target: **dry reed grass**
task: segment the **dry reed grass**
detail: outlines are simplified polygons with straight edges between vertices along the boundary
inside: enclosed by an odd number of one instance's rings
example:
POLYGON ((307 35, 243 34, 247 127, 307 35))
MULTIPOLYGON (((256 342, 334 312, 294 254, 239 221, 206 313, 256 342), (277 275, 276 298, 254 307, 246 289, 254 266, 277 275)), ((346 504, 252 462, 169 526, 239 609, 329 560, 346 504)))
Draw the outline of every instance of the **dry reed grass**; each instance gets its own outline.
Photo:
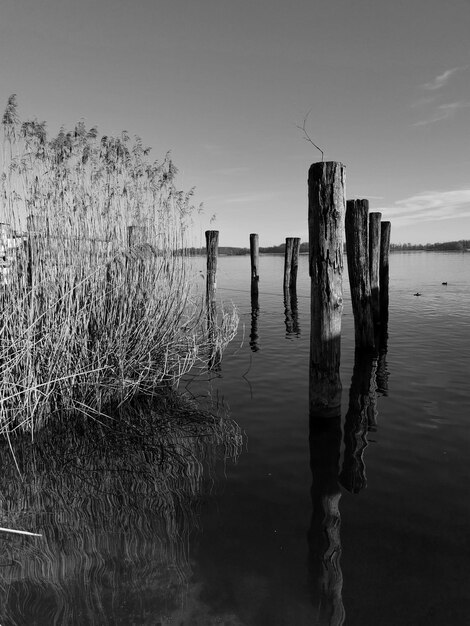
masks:
POLYGON ((193 292, 194 279, 187 253, 193 195, 176 189, 176 169, 168 154, 162 162, 150 162, 149 151, 138 137, 132 141, 126 131, 118 137, 99 137, 95 128, 87 129, 81 121, 70 133, 62 129, 56 137, 48 138, 44 122, 19 122, 15 96, 10 98, 3 118, 3 132, 0 221, 9 224, 13 233, 27 231, 26 243, 18 248, 10 263, 8 283, 0 292, 2 315, 0 322, 0 430, 5 434, 26 429, 33 433, 49 416, 78 411, 90 416, 101 414, 109 404, 124 403, 137 394, 153 395, 161 386, 177 386, 181 377, 198 362, 207 367, 234 336, 239 321, 235 310, 220 313, 216 330, 207 328, 202 299, 193 292))

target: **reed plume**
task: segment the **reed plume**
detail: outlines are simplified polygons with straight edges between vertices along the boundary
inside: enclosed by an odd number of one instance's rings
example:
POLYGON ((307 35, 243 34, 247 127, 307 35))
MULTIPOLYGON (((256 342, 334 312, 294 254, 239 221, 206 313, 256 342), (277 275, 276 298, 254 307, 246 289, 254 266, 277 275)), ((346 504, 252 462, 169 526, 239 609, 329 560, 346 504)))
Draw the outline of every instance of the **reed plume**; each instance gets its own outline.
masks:
POLYGON ((222 349, 235 334, 238 321, 236 311, 219 314, 218 330, 209 334, 205 328, 202 299, 194 290, 188 241, 191 223, 193 191, 183 192, 176 187, 177 170, 168 153, 162 161, 150 161, 150 151, 138 137, 132 140, 125 130, 118 137, 100 136, 97 130, 79 122, 71 132, 64 129, 50 139, 44 122, 18 120, 15 96, 10 97, 2 122, 3 130, 0 219, 3 224, 3 284, 0 290, 2 313, 0 324, 0 429, 5 434, 28 428, 32 434, 49 416, 77 411, 93 417, 104 412, 107 406, 124 403, 137 394, 153 395, 162 387, 177 387, 180 378, 197 363, 207 364, 215 340, 222 349))

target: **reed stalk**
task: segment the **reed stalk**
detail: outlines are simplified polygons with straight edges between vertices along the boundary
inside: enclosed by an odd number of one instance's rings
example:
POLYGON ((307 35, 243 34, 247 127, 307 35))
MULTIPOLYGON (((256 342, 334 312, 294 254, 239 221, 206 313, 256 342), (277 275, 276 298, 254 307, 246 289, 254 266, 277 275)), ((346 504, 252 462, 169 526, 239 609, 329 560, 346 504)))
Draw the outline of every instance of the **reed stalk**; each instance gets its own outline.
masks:
POLYGON ((182 376, 197 363, 207 364, 215 340, 222 349, 235 334, 238 321, 236 311, 219 313, 217 332, 208 336, 203 311, 203 299, 192 289, 195 283, 187 250, 190 231, 193 191, 183 192, 176 187, 176 169, 168 153, 161 162, 149 160, 150 149, 124 131, 117 137, 99 137, 96 128, 87 129, 82 121, 69 133, 62 128, 56 137, 48 138, 45 122, 29 121, 21 123, 17 114, 16 98, 10 97, 3 119, 0 220, 7 227, 3 284, 0 288, 0 430, 5 433, 28 429, 32 434, 52 415, 78 411, 94 417, 112 403, 124 403, 137 394, 153 395, 162 387, 176 387, 182 376), (129 247, 129 225, 138 233, 129 247))

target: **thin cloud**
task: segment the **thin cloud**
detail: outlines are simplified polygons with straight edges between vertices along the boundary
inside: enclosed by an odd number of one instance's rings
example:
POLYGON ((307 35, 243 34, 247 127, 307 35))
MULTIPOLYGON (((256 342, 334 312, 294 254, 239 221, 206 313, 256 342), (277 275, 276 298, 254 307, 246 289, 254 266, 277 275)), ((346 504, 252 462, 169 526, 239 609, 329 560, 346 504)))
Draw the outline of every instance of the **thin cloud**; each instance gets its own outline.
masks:
POLYGON ((450 77, 456 73, 456 72, 461 71, 467 68, 467 66, 462 67, 456 67, 445 71, 441 74, 437 76, 431 81, 422 85, 424 89, 433 91, 440 89, 449 81, 450 77))
POLYGON ((451 118, 460 110, 466 108, 470 106, 470 102, 466 102, 458 101, 459 102, 448 103, 437 106, 432 116, 426 119, 421 120, 412 124, 415 126, 422 126, 451 118))
POLYGON ((389 219, 396 220, 401 226, 408 225, 415 223, 421 223, 464 218, 470 217, 470 189, 461 189, 449 191, 431 191, 420 193, 398 201, 393 206, 379 208, 378 210, 388 217, 383 219, 389 219))

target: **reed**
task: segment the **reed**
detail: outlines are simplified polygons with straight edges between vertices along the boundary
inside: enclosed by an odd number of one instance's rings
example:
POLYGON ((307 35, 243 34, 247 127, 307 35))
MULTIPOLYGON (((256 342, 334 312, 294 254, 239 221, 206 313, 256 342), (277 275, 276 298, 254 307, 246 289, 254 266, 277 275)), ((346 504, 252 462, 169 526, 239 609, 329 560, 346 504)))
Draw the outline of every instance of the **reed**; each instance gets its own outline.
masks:
POLYGON ((7 279, 0 293, 2 316, 0 320, 0 430, 7 435, 17 429, 35 431, 51 415, 77 411, 92 416, 103 412, 109 404, 125 402, 137 394, 152 395, 161 387, 177 387, 180 378, 198 362, 206 366, 215 340, 220 351, 235 334, 238 321, 237 311, 221 312, 210 337, 205 326, 203 298, 194 291, 190 259, 187 253, 192 211, 192 190, 185 193, 176 187, 176 169, 168 153, 161 162, 149 160, 150 149, 124 131, 117 137, 99 137, 96 128, 87 129, 81 121, 68 133, 62 128, 56 137, 48 138, 44 121, 19 122, 15 96, 10 97, 3 118, 3 134, 0 221, 10 225, 12 233, 25 233, 23 242, 10 257, 7 279), (135 235, 129 242, 129 226, 134 226, 135 235))

